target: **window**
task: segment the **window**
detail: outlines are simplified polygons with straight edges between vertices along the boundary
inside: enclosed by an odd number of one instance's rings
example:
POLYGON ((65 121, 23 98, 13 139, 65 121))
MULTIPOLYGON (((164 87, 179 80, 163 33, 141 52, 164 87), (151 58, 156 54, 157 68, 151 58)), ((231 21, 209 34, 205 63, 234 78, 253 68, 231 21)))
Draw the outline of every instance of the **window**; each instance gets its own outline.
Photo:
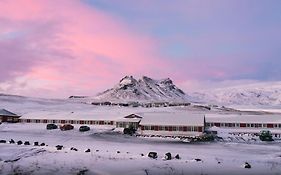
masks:
POLYGON ((267 124, 267 128, 273 128, 273 124, 267 124))
POLYGON ((169 126, 169 131, 172 131, 173 129, 173 127, 171 126, 169 126))
POLYGON ((157 131, 159 130, 159 126, 154 126, 154 130, 157 131))
POLYGON ((241 127, 246 127, 246 124, 245 123, 241 123, 240 126, 241 127))
POLYGON ((183 127, 181 126, 179 126, 179 131, 183 131, 183 127))

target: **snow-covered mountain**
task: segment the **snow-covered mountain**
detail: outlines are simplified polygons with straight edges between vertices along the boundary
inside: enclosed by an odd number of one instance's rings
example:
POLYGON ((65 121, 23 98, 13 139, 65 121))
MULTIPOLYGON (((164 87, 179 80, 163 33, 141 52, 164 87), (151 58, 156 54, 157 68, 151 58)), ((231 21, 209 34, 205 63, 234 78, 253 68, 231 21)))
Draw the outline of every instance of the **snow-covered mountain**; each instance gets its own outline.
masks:
POLYGON ((231 87, 223 88, 212 90, 201 92, 197 92, 190 94, 194 99, 192 100, 207 103, 211 103, 225 105, 237 105, 260 106, 281 106, 281 82, 265 82, 261 83, 256 83, 250 84, 231 87))
POLYGON ((93 100, 104 101, 135 101, 156 102, 187 102, 187 95, 180 89, 174 85, 171 79, 167 78, 168 79, 157 80, 144 76, 138 80, 131 76, 126 76, 120 80, 114 87, 103 92, 98 94, 96 97, 92 98, 93 100))

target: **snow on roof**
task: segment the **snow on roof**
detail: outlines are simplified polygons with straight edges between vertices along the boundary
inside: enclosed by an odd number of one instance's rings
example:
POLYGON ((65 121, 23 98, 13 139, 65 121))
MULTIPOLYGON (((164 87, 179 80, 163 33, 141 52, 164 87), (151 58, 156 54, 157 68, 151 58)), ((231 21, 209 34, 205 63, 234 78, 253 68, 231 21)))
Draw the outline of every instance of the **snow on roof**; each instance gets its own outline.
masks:
POLYGON ((5 109, 0 109, 0 116, 6 116, 19 117, 19 116, 5 109))
POLYGON ((112 120, 120 118, 124 116, 125 116, 125 114, 117 112, 103 111, 104 112, 98 111, 76 111, 72 112, 66 111, 67 112, 61 111, 38 111, 36 112, 30 112, 23 115, 22 118, 27 119, 51 119, 70 120, 112 120))
POLYGON ((211 123, 217 122, 220 123, 259 123, 281 123, 281 115, 248 115, 230 114, 224 114, 226 115, 218 114, 206 114, 206 122, 211 123))
POLYGON ((204 126, 204 115, 202 114, 198 114, 183 112, 174 112, 166 113, 168 112, 159 113, 161 112, 157 113, 145 113, 143 114, 143 118, 140 123, 142 125, 164 125, 169 126, 174 125, 193 126, 204 126))
POLYGON ((118 122, 130 122, 137 123, 141 121, 141 118, 122 118, 120 119, 115 120, 118 122))

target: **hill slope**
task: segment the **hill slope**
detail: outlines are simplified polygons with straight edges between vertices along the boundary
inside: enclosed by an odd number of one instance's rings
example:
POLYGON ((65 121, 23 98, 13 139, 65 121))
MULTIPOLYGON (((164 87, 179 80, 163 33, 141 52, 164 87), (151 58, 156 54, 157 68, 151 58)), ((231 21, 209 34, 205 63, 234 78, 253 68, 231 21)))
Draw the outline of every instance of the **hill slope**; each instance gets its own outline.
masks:
POLYGON ((202 92, 198 92, 191 94, 193 98, 194 101, 213 103, 217 104, 226 105, 238 105, 261 106, 280 106, 281 104, 281 82, 267 82, 265 83, 258 83, 250 84, 218 89, 202 92))

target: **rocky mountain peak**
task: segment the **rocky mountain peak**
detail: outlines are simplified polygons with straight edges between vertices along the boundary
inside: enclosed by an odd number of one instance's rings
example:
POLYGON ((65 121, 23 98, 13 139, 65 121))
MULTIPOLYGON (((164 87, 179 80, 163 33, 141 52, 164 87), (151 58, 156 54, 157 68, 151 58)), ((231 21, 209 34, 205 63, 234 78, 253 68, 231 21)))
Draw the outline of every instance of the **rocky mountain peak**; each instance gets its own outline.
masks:
POLYGON ((112 88, 105 91, 97 95, 96 99, 107 101, 159 101, 163 102, 170 101, 186 101, 186 97, 184 92, 174 85, 171 79, 169 78, 164 79, 160 80, 156 80, 146 76, 142 76, 138 81, 132 76, 126 76, 120 80, 119 83, 112 88))

